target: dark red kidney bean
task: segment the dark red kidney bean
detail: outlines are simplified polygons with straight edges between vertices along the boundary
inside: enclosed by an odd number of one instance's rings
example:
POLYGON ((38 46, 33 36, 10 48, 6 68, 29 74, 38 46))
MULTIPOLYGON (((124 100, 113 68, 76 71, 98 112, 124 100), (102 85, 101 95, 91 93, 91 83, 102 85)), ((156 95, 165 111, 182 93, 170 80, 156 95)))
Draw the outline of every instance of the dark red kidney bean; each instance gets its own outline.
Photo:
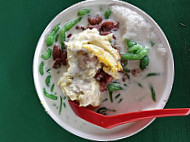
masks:
POLYGON ((65 51, 63 51, 61 55, 61 60, 63 65, 67 65, 67 52, 65 51))
POLYGON ((54 45, 53 51, 52 56, 53 54, 53 60, 56 60, 57 58, 61 58, 61 49, 58 45, 54 45))
POLYGON ((113 35, 113 39, 116 40, 116 38, 114 34, 113 35))
POLYGON ((54 63, 53 66, 54 69, 57 69, 61 67, 61 64, 62 62, 60 58, 57 58, 54 63))
POLYGON ((133 76, 137 76, 137 74, 138 74, 143 70, 139 69, 134 69, 130 70, 130 71, 133 76))
POLYGON ((69 38, 73 35, 71 33, 67 35, 67 38, 69 38))
POLYGON ((105 91, 107 89, 107 85, 111 82, 112 78, 113 77, 103 71, 102 69, 99 69, 95 76, 95 78, 98 82, 99 80, 100 87, 100 91, 105 91))
POLYGON ((80 27, 77 25, 75 28, 78 30, 80 27))
POLYGON ((102 71, 101 72, 102 68, 101 70, 99 69, 95 76, 95 79, 98 81, 103 81, 104 77, 104 75, 102 71))
POLYGON ((82 30, 86 30, 86 28, 82 26, 81 27, 82 30))
POLYGON ((104 21, 101 27, 103 32, 104 31, 109 31, 113 29, 114 27, 114 22, 112 21, 105 21, 105 23, 104 21))
POLYGON ((119 27, 119 22, 116 22, 118 23, 114 25, 113 31, 117 31, 119 27))
POLYGON ((124 74, 122 77, 122 81, 125 82, 126 80, 126 76, 124 74))
POLYGON ((62 60, 62 65, 67 65, 68 62, 67 59, 63 61, 62 60))
POLYGON ((94 17, 90 17, 88 18, 88 22, 92 25, 97 25, 101 23, 102 21, 102 17, 96 16, 94 17))
POLYGON ((75 28, 78 30, 81 29, 82 30, 86 30, 85 27, 77 25, 75 28))
POLYGON ((91 29, 96 28, 99 32, 101 30, 101 26, 99 25, 90 25, 86 28, 91 29))
POLYGON ((106 91, 106 87, 105 82, 101 82, 99 83, 100 87, 100 91, 106 91))
POLYGON ((112 76, 111 76, 107 74, 105 77, 106 79, 102 82, 100 82, 100 91, 106 91, 107 90, 107 86, 111 81, 113 79, 112 76))
POLYGON ((103 32, 100 32, 100 35, 107 35, 111 33, 111 31, 107 31, 103 32))
POLYGON ((137 70, 138 69, 132 69, 131 72, 132 75, 135 76, 136 76, 137 70))

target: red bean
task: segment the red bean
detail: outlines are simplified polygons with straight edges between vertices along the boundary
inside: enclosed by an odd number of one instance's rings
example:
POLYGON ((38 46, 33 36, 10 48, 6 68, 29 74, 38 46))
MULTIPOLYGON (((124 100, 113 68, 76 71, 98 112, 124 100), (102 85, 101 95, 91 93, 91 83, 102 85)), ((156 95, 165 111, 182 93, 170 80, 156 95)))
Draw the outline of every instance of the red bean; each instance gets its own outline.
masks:
POLYGON ((95 76, 95 78, 98 82, 99 80, 100 87, 100 91, 105 91, 107 89, 107 85, 111 82, 112 78, 113 77, 103 71, 104 70, 100 69, 95 76))
POLYGON ((63 51, 61 55, 61 60, 63 65, 67 65, 67 52, 65 51, 63 51))
POLYGON ((98 71, 95 76, 95 79, 98 81, 103 81, 104 77, 104 72, 101 71, 103 70, 98 70, 98 71))
POLYGON ((141 71, 141 69, 134 69, 130 70, 130 71, 133 76, 137 76, 141 71))
POLYGON ((53 66, 54 69, 57 69, 61 67, 61 59, 59 58, 57 58, 54 63, 53 66))
POLYGON ((114 34, 113 35, 113 39, 116 40, 116 38, 114 34))
POLYGON ((105 82, 101 82, 99 83, 100 85, 100 91, 106 91, 106 87, 105 82))
POLYGON ((111 31, 107 31, 103 32, 100 32, 100 35, 107 35, 111 33, 111 31))
POLYGON ((104 21, 101 27, 103 32, 104 31, 109 31, 113 29, 114 27, 114 22, 112 21, 105 21, 105 23, 104 21))
POLYGON ((86 30, 85 27, 81 26, 82 31, 83 30, 86 30))
POLYGON ((108 75, 104 78, 106 78, 106 80, 102 82, 100 82, 100 91, 106 91, 107 90, 107 86, 111 81, 113 79, 112 76, 108 75))
POLYGON ((99 25, 90 25, 86 28, 91 29, 96 28, 100 33, 101 27, 100 25, 99 25))
POLYGON ((69 38, 73 35, 71 33, 67 35, 67 38, 69 38))
POLYGON ((90 17, 88 18, 88 22, 92 25, 97 25, 101 23, 102 21, 102 17, 96 16, 94 17, 90 17))
POLYGON ((122 81, 125 82, 126 78, 124 74, 122 77, 122 81))
POLYGON ((78 30, 80 27, 77 25, 75 28, 78 30))
POLYGON ((119 22, 116 22, 118 23, 114 25, 113 31, 117 31, 119 27, 119 22))
POLYGON ((81 29, 82 30, 86 30, 85 27, 77 25, 75 28, 78 30, 81 29))
POLYGON ((56 60, 57 58, 61 58, 61 49, 58 45, 54 45, 53 51, 52 56, 53 54, 53 60, 56 60))

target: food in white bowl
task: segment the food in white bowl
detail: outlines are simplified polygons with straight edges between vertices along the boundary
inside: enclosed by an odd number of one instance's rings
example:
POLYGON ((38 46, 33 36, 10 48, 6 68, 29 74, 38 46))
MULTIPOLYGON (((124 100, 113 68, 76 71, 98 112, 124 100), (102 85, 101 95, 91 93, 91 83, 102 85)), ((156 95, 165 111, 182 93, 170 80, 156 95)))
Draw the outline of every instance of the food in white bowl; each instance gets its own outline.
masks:
MULTIPOLYGON (((142 77, 153 77, 157 79, 164 75, 164 69, 163 65, 158 63, 160 69, 155 72, 151 72, 147 74, 147 69, 154 71, 154 66, 149 66, 149 62, 155 61, 162 57, 159 52, 155 50, 153 46, 157 43, 161 45, 161 41, 157 38, 150 24, 141 16, 135 12, 123 7, 114 5, 109 7, 105 12, 99 11, 97 15, 91 16, 90 14, 97 9, 92 8, 79 10, 77 18, 62 24, 62 28, 58 23, 53 29, 47 37, 46 42, 46 46, 53 46, 53 52, 52 57, 55 61, 52 67, 56 69, 62 66, 60 64, 67 65, 67 61, 69 66, 65 66, 67 72, 64 72, 58 83, 64 94, 68 96, 73 101, 78 101, 80 106, 85 107, 91 105, 95 107, 100 106, 101 102, 101 95, 103 91, 107 94, 103 96, 109 96, 112 103, 113 101, 113 92, 116 91, 122 95, 124 94, 118 90, 123 90, 127 94, 139 94, 135 90, 134 84, 140 87, 141 92, 145 90, 142 86, 147 85, 148 81, 147 79, 142 80, 142 77), (121 84, 129 85, 129 82, 133 82, 130 84, 132 92, 128 92, 129 88, 121 84), (55 38, 59 38, 58 42, 54 42, 55 38), (155 51, 157 56, 153 55, 155 51), (120 15, 118 19, 116 15, 120 15)), ((156 101, 156 94, 155 89, 158 81, 153 79, 154 83, 150 83, 150 90, 153 101, 156 101)))
MULTIPOLYGON (((40 39, 41 45, 38 55, 38 71, 39 78, 34 80, 38 82, 44 80, 45 84, 41 83, 40 95, 49 111, 53 111, 56 120, 63 127, 67 125, 74 127, 74 123, 69 123, 64 120, 66 116, 71 118, 75 114, 70 114, 67 101, 66 96, 70 99, 79 102, 80 107, 85 107, 89 106, 98 107, 96 111, 104 115, 112 115, 129 112, 150 109, 163 108, 169 95, 173 79, 173 61, 171 52, 169 46, 165 37, 157 26, 146 14, 142 13, 131 6, 122 2, 110 1, 105 5, 104 1, 90 2, 83 2, 87 5, 81 5, 75 9, 72 7, 70 12, 66 14, 68 18, 65 18, 64 12, 54 20, 40 39), (55 105, 58 110, 52 109, 51 105, 55 105), (60 113, 63 111, 63 105, 65 109, 64 113, 60 113), (87 3, 92 3, 88 6, 87 3)), ((139 130, 150 122, 148 119, 144 124, 140 126, 135 130, 129 130, 131 134, 139 130)), ((84 129, 81 130, 91 134, 90 129, 88 132, 84 129)), ((86 122, 89 127, 96 127, 91 125, 86 122)), ((100 130, 96 128, 96 132, 100 130)))

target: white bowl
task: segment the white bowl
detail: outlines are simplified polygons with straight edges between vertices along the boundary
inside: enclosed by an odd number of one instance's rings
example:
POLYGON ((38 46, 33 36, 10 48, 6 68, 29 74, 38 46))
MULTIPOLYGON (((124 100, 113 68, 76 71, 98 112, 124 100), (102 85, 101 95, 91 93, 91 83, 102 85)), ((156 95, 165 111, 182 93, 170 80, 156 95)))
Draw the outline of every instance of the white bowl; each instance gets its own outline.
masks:
MULTIPOLYGON (((139 132, 149 125, 154 119, 149 119, 119 126, 109 130, 98 127, 83 120, 79 118, 74 114, 69 105, 66 99, 62 99, 61 109, 63 110, 59 114, 60 106, 60 101, 61 101, 60 97, 64 98, 62 93, 59 87, 55 84, 55 92, 57 93, 58 99, 53 101, 45 97, 43 93, 43 89, 45 85, 44 81, 46 76, 49 74, 53 75, 51 82, 55 82, 59 79, 55 75, 55 70, 50 73, 45 73, 42 77, 39 73, 39 66, 41 62, 41 57, 40 59, 41 54, 45 49, 45 39, 47 35, 56 24, 60 22, 64 23, 73 15, 70 15, 71 11, 91 5, 112 4, 116 4, 121 5, 135 11, 145 18, 155 29, 163 44, 167 52, 167 58, 166 63, 167 67, 166 69, 167 73, 166 86, 160 98, 156 103, 154 108, 150 109, 163 109, 169 97, 172 88, 174 76, 174 66, 172 53, 168 42, 165 35, 160 28, 152 18, 144 12, 138 8, 128 3, 120 1, 114 0, 87 0, 89 1, 84 1, 76 4, 66 9, 60 13, 51 21, 42 34, 37 45, 34 57, 33 64, 33 74, 35 86, 39 97, 42 104, 46 111, 53 119, 55 121, 62 127, 66 130, 78 136, 86 139, 104 141, 112 140, 116 140, 128 137, 133 135, 139 132)), ((46 63, 52 63, 51 61, 46 63)))

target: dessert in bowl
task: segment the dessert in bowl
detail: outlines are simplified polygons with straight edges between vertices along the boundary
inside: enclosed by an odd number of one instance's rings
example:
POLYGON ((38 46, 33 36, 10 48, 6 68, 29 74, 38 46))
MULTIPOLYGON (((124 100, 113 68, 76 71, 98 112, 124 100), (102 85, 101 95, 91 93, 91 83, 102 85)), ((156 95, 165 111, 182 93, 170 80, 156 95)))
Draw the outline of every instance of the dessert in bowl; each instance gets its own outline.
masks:
POLYGON ((167 101, 172 87, 173 79, 173 60, 172 53, 166 38, 161 30, 155 22, 146 14, 137 8, 127 3, 116 1, 110 1, 104 0, 102 1, 87 1, 79 3, 69 8, 62 12, 56 17, 52 21, 45 30, 40 39, 36 51, 34 61, 34 79, 37 91, 41 101, 47 111, 55 121, 67 130, 75 134, 85 138, 97 140, 111 140, 129 136, 137 132, 149 124, 152 120, 145 120, 117 127, 110 130, 105 130, 87 122, 75 116, 67 102, 67 98, 78 102, 81 107, 85 107, 92 106, 96 108, 95 111, 104 115, 112 115, 143 110, 152 109, 163 108, 167 101))

